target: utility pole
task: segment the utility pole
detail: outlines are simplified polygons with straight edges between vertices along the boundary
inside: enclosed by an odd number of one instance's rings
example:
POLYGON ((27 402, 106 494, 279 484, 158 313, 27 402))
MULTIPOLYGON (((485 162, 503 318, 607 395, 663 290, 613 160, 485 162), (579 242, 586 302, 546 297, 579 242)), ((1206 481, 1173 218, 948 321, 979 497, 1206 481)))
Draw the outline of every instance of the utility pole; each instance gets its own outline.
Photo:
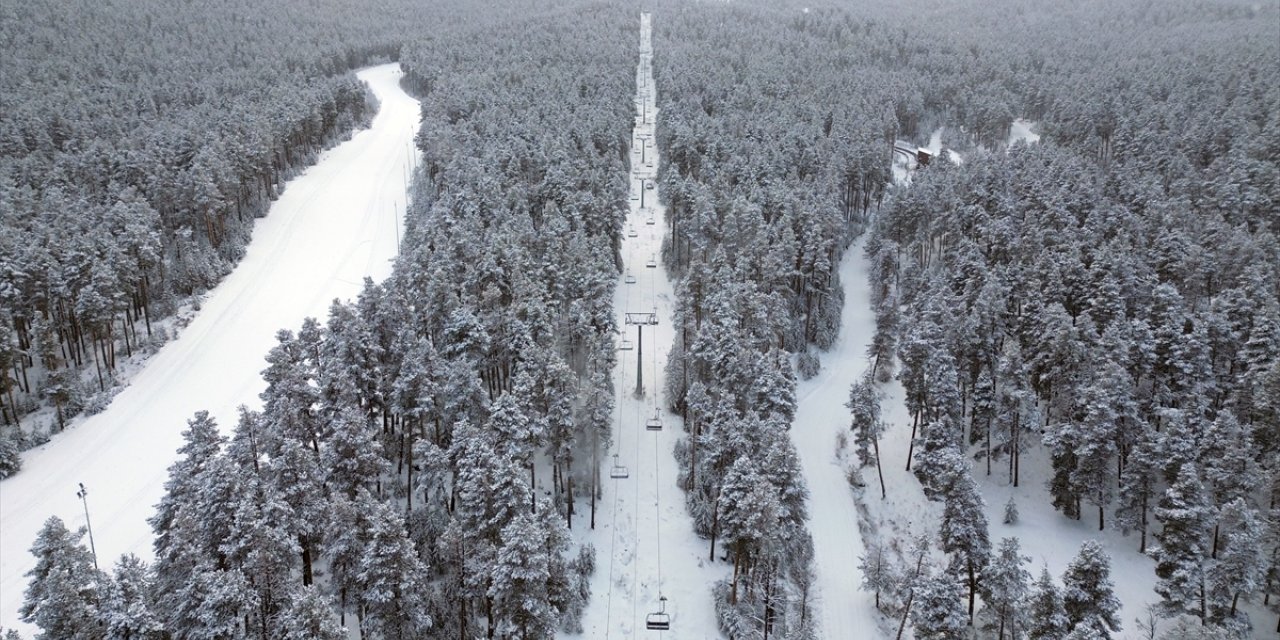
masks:
POLYGON ((98 563, 96 554, 96 550, 87 504, 87 490, 83 483, 79 483, 79 489, 76 495, 82 500, 91 547, 91 551, 93 558, 95 570, 98 570, 98 563))

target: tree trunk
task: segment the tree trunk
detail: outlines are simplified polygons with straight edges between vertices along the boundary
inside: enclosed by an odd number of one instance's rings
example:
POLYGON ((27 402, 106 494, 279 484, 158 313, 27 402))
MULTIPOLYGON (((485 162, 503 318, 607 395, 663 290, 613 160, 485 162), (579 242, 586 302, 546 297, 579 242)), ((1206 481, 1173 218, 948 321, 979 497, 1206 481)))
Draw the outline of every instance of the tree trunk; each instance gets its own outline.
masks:
POLYGON ((873 444, 879 481, 882 489, 882 500, 887 499, 887 493, 881 465, 880 454, 878 446, 878 437, 873 438, 873 444))
POLYGON ((906 471, 910 471, 915 439, 919 422, 919 413, 916 413, 913 418, 912 436, 911 436, 906 464, 906 471))
POLYGON ((896 636, 896 640, 901 640, 911 607, 914 595, 913 589, 909 594, 905 604, 899 628, 896 636))

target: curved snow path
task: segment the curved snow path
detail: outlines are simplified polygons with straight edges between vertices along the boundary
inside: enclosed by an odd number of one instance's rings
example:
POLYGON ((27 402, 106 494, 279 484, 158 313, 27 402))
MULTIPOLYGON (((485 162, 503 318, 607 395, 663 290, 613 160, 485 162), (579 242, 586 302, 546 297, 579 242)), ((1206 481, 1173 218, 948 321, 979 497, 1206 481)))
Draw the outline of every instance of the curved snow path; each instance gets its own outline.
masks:
MULTIPOLYGON (((798 409, 791 432, 810 494, 808 527, 813 539, 819 639, 873 637, 877 632, 879 622, 872 594, 858 590, 862 575, 857 567, 864 548, 852 492, 841 461, 836 456, 837 433, 848 431, 850 416, 845 406, 851 385, 865 373, 869 363, 864 353, 875 332, 875 320, 871 305, 865 258, 860 240, 847 249, 840 265, 839 274, 845 296, 839 335, 833 348, 821 357, 823 368, 819 376, 797 384, 798 409)), ((879 489, 874 468, 864 470, 868 492, 879 489)))
MULTIPOLYGON (((636 236, 623 235, 624 274, 615 289, 614 310, 623 337, 633 344, 632 350, 619 351, 613 377, 618 403, 614 415, 614 444, 601 460, 601 496, 597 504, 596 530, 588 529, 589 520, 579 517, 574 530, 580 541, 596 547, 596 568, 591 580, 591 598, 583 618, 583 633, 562 636, 595 640, 621 640, 640 637, 698 640, 721 637, 716 623, 711 588, 715 580, 726 577, 728 565, 707 562, 708 542, 698 539, 685 507, 685 494, 678 486, 674 445, 683 433, 680 417, 661 410, 662 431, 647 431, 646 422, 656 414, 665 385, 664 368, 675 335, 671 322, 674 292, 663 265, 648 266, 651 259, 659 263, 665 228, 665 210, 658 201, 656 183, 659 158, 654 137, 656 113, 649 14, 641 14, 641 59, 637 71, 637 110, 632 142, 630 186, 632 200, 624 232, 634 229, 636 236), (665 632, 646 630, 646 615, 658 609, 660 596, 666 596, 671 628, 665 632), (656 313, 658 325, 644 327, 642 344, 636 344, 637 329, 624 323, 627 313, 656 313), (610 478, 614 453, 629 473, 626 479, 610 478), (642 358, 644 397, 635 397, 637 358, 642 358), (626 283, 627 274, 635 277, 635 283, 626 283)), ((578 514, 589 514, 590 505, 578 505, 578 514)))
POLYGON ((85 525, 84 509, 76 496, 77 483, 85 483, 100 567, 108 571, 122 554, 131 553, 150 560, 153 535, 146 521, 160 497, 188 419, 198 410, 208 409, 228 434, 235 424, 239 404, 259 407, 264 359, 281 327, 296 330, 306 316, 324 318, 332 300, 357 296, 366 275, 380 281, 389 275, 397 247, 398 214, 405 212, 406 182, 413 161, 412 140, 420 119, 419 103, 401 90, 399 65, 387 64, 359 70, 358 77, 367 82, 381 104, 372 126, 319 156, 317 163, 289 182, 265 218, 258 220, 244 259, 204 300, 201 311, 179 337, 156 353, 104 412, 84 420, 48 444, 25 453, 22 472, 0 483, 0 625, 30 635, 32 628, 19 622, 17 614, 34 560, 28 550, 45 519, 56 514, 73 529, 85 525))

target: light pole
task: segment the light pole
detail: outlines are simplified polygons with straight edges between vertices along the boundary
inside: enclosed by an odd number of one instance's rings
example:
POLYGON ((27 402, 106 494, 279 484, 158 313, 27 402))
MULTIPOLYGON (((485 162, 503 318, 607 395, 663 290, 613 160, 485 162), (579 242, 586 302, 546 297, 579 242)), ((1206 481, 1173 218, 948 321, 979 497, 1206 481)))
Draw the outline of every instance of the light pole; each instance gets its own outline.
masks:
POLYGON ((94 541, 87 505, 87 490, 83 483, 79 483, 79 489, 76 495, 81 499, 84 509, 86 520, 86 525, 88 530, 95 569, 98 570, 98 563, 96 553, 96 547, 94 541))

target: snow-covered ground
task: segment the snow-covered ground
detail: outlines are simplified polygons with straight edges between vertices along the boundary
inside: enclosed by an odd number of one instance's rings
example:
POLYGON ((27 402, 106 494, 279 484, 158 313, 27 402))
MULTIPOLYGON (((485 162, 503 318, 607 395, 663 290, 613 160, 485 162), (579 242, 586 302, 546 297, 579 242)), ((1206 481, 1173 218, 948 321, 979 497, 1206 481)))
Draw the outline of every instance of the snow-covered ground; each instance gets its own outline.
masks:
MULTIPOLYGON (((675 295, 659 258, 664 229, 664 208, 659 205, 656 184, 658 157, 655 139, 656 99, 653 82, 649 14, 641 14, 641 57, 637 70, 637 109, 631 158, 631 202, 626 227, 637 235, 625 234, 622 249, 625 269, 615 293, 614 308, 622 333, 617 340, 629 340, 632 350, 620 350, 614 377, 617 396, 614 444, 602 463, 602 490, 594 529, 574 527, 578 541, 596 546, 596 569, 591 582, 592 597, 583 619, 584 634, 564 636, 597 640, 655 637, 698 639, 721 637, 716 625, 711 589, 713 581, 727 576, 728 565, 708 563, 708 543, 697 538, 686 510, 684 493, 676 484, 677 469, 672 450, 682 431, 680 417, 660 410, 664 367, 674 336, 670 315, 675 295), (670 632, 646 631, 646 616, 659 608, 661 595, 667 598, 665 610, 670 616, 670 632), (637 342, 637 327, 625 325, 626 313, 656 313, 657 326, 644 326, 642 341, 637 342), (628 477, 617 480, 609 476, 616 452, 618 464, 627 468, 628 477), (637 360, 642 358, 644 395, 636 398, 637 360), (660 431, 647 430, 646 422, 657 415, 663 424, 660 431)), ((579 504, 578 513, 589 513, 589 506, 579 504)))
POLYGON ((25 453, 22 472, 0 483, 0 625, 30 635, 33 629, 19 622, 17 613, 34 559, 27 551, 46 518, 56 514, 74 528, 85 525, 84 509, 76 496, 77 483, 85 483, 100 566, 108 570, 124 552, 150 559, 152 535, 146 521, 162 494, 167 468, 175 459, 187 418, 206 408, 228 432, 234 424, 238 405, 260 406, 258 395, 266 386, 259 375, 278 328, 296 329, 307 316, 324 317, 333 298, 354 298, 365 275, 380 281, 388 275, 396 252, 399 215, 405 211, 406 180, 414 155, 411 142, 419 120, 419 103, 401 90, 399 66, 389 64, 363 69, 357 75, 369 85, 382 105, 370 128, 322 154, 316 164, 291 181, 264 219, 258 220, 244 260, 203 302, 201 311, 177 339, 162 348, 103 412, 81 421, 48 444, 25 453))
POLYGON ((797 387, 798 409, 791 432, 810 494, 808 524, 814 543, 816 582, 815 604, 817 608, 819 637, 829 639, 871 637, 878 620, 872 593, 860 591, 859 558, 864 552, 855 505, 842 460, 837 458, 836 443, 837 434, 849 431, 850 413, 844 406, 851 386, 866 370, 868 363, 865 353, 875 331, 875 318, 870 303, 870 291, 862 243, 858 242, 846 250, 839 272, 845 296, 839 337, 831 350, 821 356, 822 370, 814 379, 799 382, 797 387))
POLYGON ((1014 121, 1011 127, 1007 145, 1011 146, 1019 141, 1023 141, 1028 144, 1037 143, 1040 139, 1040 135, 1034 132, 1035 123, 1024 119, 1019 118, 1014 121))

